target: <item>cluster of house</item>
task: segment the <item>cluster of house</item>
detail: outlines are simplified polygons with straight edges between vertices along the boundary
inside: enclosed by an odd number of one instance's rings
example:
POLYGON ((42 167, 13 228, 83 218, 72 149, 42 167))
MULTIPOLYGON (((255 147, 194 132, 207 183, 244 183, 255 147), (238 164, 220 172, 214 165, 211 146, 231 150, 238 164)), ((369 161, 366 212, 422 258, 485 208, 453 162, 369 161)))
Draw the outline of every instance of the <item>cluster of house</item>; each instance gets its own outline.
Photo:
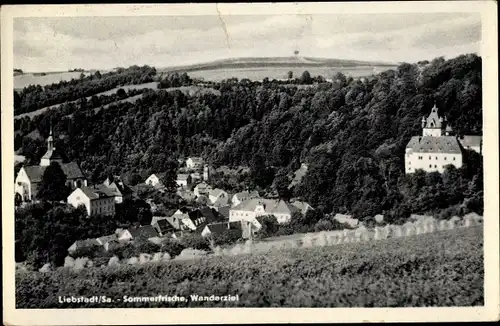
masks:
MULTIPOLYGON (((179 173, 177 175, 176 182, 178 187, 182 189, 186 189, 193 184, 198 182, 202 180, 206 182, 210 181, 210 170, 209 166, 204 164, 204 160, 200 157, 189 157, 185 162, 185 168, 181 168, 179 173)), ((165 184, 165 179, 166 173, 165 172, 161 173, 153 173, 146 179, 144 183, 155 188, 160 189, 164 188, 165 184)))
POLYGON ((416 170, 421 169, 427 172, 437 172, 442 173, 447 165, 453 165, 457 168, 461 167, 463 163, 463 155, 465 150, 472 150, 482 155, 482 136, 465 136, 459 137, 453 135, 453 131, 446 118, 440 117, 435 104, 427 118, 422 117, 422 136, 413 136, 406 147, 405 160, 405 174, 414 173, 416 170))
MULTIPOLYGON (((180 238, 183 234, 194 232, 200 234, 204 237, 229 231, 242 238, 250 238, 261 226, 259 221, 261 216, 270 215, 276 216, 280 224, 290 221, 294 212, 306 213, 311 207, 306 203, 298 201, 287 202, 277 199, 262 198, 257 191, 244 191, 232 195, 221 189, 210 186, 210 169, 200 157, 190 157, 185 161, 186 165, 177 176, 178 194, 185 197, 188 193, 193 198, 205 201, 205 206, 200 209, 181 208, 170 216, 154 216, 151 225, 140 226, 124 230, 117 230, 115 234, 97 238, 76 241, 69 249, 70 253, 80 248, 100 247, 107 251, 114 246, 120 246, 132 240, 144 239, 154 241, 162 237, 180 238)), ((48 148, 39 165, 26 165, 21 168, 16 178, 15 193, 23 201, 35 200, 45 169, 53 162, 58 162, 67 178, 67 185, 73 190, 67 199, 68 204, 77 207, 84 206, 89 215, 115 215, 115 204, 120 203, 132 196, 134 192, 117 176, 106 179, 102 184, 90 185, 76 162, 66 163, 54 145, 52 130, 47 140, 48 148)), ((150 175, 145 181, 146 184, 161 190, 163 186, 162 173, 150 175)), ((291 186, 300 181, 308 167, 304 165, 294 174, 291 186)), ((154 213, 154 202, 149 202, 154 213)))
POLYGON ((118 229, 114 234, 93 239, 77 240, 68 250, 71 255, 77 250, 82 249, 110 250, 132 242, 148 241, 159 244, 166 238, 180 239, 187 234, 198 234, 204 237, 216 236, 227 232, 238 238, 248 239, 253 237, 255 233, 261 228, 261 216, 273 215, 277 217, 278 223, 285 223, 291 220, 292 216, 295 212, 307 213, 312 207, 304 202, 297 201, 287 202, 280 200, 260 198, 257 193, 245 191, 232 196, 230 200, 230 206, 224 209, 205 206, 197 209, 181 208, 170 216, 153 216, 151 224, 124 229, 118 229))

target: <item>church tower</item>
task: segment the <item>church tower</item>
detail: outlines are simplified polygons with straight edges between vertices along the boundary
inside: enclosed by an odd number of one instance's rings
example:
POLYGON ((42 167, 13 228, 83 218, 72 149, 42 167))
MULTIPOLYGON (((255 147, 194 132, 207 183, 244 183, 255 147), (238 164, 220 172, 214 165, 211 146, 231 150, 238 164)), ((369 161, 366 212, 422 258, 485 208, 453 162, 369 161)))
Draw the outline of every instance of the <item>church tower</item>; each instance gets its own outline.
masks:
POLYGON ((444 132, 444 123, 443 118, 438 116, 438 110, 435 104, 431 112, 427 118, 423 117, 422 120, 423 136, 441 137, 444 132))
POLYGON ((205 182, 209 182, 210 181, 209 178, 210 180, 209 166, 207 165, 205 165, 203 171, 203 179, 205 182))
POLYGON ((50 133, 48 138, 47 139, 47 151, 42 158, 40 162, 40 166, 49 166, 51 162, 57 162, 60 164, 64 163, 63 162, 62 158, 56 150, 54 143, 53 133, 52 130, 52 125, 50 128, 50 133))

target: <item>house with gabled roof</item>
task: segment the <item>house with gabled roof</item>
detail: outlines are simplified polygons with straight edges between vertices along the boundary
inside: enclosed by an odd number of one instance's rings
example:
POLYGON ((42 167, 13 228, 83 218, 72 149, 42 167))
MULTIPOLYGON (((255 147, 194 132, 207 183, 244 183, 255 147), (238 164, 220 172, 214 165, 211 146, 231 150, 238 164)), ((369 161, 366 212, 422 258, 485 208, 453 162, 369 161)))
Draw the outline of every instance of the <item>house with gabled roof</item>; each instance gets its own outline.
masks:
POLYGON ((164 186, 163 181, 164 176, 165 178, 166 173, 164 172, 162 173, 154 173, 149 176, 145 181, 145 184, 149 185, 156 188, 162 187, 164 186))
POLYGON ((157 220, 153 226, 156 230, 160 236, 164 236, 170 233, 177 231, 177 229, 166 219, 160 219, 162 220, 157 220))
POLYGON ((102 185, 94 185, 96 186, 87 187, 83 186, 74 190, 67 198, 67 202, 76 208, 83 205, 86 209, 88 216, 100 214, 103 215, 115 215, 115 208, 114 191, 102 185))
POLYGON ((124 230, 119 234, 118 239, 119 240, 123 240, 127 241, 134 240, 146 240, 153 237, 157 237, 158 233, 154 227, 150 225, 146 225, 142 226, 131 228, 124 230))
POLYGON ((231 199, 231 202, 233 207, 238 205, 242 202, 247 200, 260 198, 260 196, 258 192, 256 191, 242 191, 244 192, 235 193, 231 199))
POLYGON ((221 234, 225 232, 229 232, 238 237, 242 238, 243 232, 242 224, 239 220, 234 222, 227 222, 211 223, 206 225, 200 234, 204 237, 211 236, 216 236, 221 234))
POLYGON ((208 199, 209 192, 212 190, 212 187, 206 183, 205 182, 201 182, 196 185, 193 190, 194 195, 198 197, 204 195, 202 196, 207 196, 208 199))
POLYGON ((190 174, 179 174, 178 173, 176 182, 178 186, 179 187, 188 187, 192 182, 192 178, 190 174))
POLYGON ((453 131, 446 118, 440 117, 435 104, 427 118, 422 118, 422 136, 413 136, 408 143, 405 150, 405 173, 408 174, 420 169, 426 172, 444 172, 447 165, 453 165, 459 169, 463 164, 463 159, 464 145, 468 148, 481 152, 481 147, 482 137, 478 136, 467 136, 460 138, 451 134, 453 131))
POLYGON ((186 166, 187 168, 195 170, 200 169, 203 167, 204 163, 203 159, 200 157, 189 157, 186 161, 186 166))
POLYGON ((81 186, 87 186, 87 180, 77 162, 65 162, 62 153, 55 146, 51 127, 49 138, 47 140, 47 151, 42 158, 39 165, 26 165, 20 168, 15 180, 14 190, 20 197, 24 201, 28 201, 35 200, 46 168, 53 162, 58 163, 66 176, 66 184, 71 190, 81 186))
POLYGON ((132 196, 133 192, 131 188, 122 181, 121 177, 117 176, 113 176, 112 178, 108 177, 103 183, 102 185, 109 188, 113 193, 114 194, 115 202, 118 203, 122 203, 124 199, 130 199, 132 196))
POLYGON ((76 252, 84 250, 87 251, 99 251, 101 246, 99 242, 95 239, 87 239, 83 240, 78 240, 73 243, 68 249, 68 253, 73 256, 76 252))
POLYGON ((267 199, 258 198, 260 199, 249 199, 230 209, 230 214, 229 221, 248 221, 254 223, 257 217, 261 216, 272 215, 276 217, 278 223, 288 223, 291 219, 294 212, 301 212, 300 208, 290 203, 283 200, 267 199))
POLYGON ((227 192, 221 189, 217 188, 213 189, 208 190, 208 197, 210 204, 210 205, 215 206, 227 205, 229 201, 229 196, 227 192))

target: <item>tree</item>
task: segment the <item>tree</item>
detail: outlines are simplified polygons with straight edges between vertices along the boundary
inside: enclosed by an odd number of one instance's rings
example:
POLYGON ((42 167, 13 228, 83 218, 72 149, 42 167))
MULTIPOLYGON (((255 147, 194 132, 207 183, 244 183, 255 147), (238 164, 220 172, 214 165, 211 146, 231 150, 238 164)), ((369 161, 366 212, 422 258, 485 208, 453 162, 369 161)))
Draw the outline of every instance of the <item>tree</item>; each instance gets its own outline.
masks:
POLYGON ((343 73, 339 72, 338 72, 334 75, 333 80, 333 81, 337 82, 340 86, 340 87, 344 87, 347 83, 347 79, 345 75, 343 73))
POLYGON ((289 188, 290 181, 287 176, 285 170, 280 170, 276 175, 276 176, 274 180, 274 188, 278 194, 279 198, 284 200, 287 201, 291 198, 291 192, 289 188))
POLYGON ((303 84, 310 84, 312 83, 312 79, 310 73, 308 71, 304 71, 301 76, 300 81, 303 84))
POLYGON ((278 222, 276 217, 273 215, 266 215, 268 216, 263 216, 259 218, 259 223, 261 224, 261 228, 259 230, 256 234, 257 238, 264 238, 273 236, 278 230, 280 226, 278 222))
POLYGON ((293 72, 291 71, 289 71, 287 75, 288 75, 288 79, 293 79, 293 72))
POLYGON ((117 94, 118 98, 123 99, 127 97, 127 95, 124 89, 120 88, 119 88, 116 93, 116 96, 117 94))
POLYGON ((48 201, 57 201, 66 200, 69 194, 69 189, 66 184, 66 176, 58 162, 51 162, 49 166, 45 170, 43 174, 41 183, 37 195, 40 199, 48 201))

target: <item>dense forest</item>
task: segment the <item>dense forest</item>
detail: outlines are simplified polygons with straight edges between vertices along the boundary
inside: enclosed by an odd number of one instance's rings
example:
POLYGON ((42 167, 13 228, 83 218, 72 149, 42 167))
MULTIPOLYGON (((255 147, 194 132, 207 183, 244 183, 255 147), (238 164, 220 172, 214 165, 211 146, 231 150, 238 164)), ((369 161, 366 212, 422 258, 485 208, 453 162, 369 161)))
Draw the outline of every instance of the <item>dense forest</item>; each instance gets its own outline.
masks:
MULTIPOLYGON (((205 94, 190 96, 180 91, 146 90, 138 101, 110 104, 106 109, 94 110, 92 103, 83 103, 70 115, 64 110, 50 110, 31 119, 27 117, 15 121, 16 150, 27 158, 28 163, 37 163, 46 149, 45 138, 52 120, 57 138, 56 146, 64 150, 69 159, 78 161, 92 182, 102 182, 108 174, 120 175, 137 180, 151 173, 173 169, 179 156, 200 155, 215 166, 250 166, 254 186, 265 191, 280 183, 303 162, 309 163, 309 169, 302 182, 293 189, 293 195, 303 198, 324 213, 349 212, 362 219, 383 212, 396 223, 412 213, 439 212, 443 217, 472 209, 482 214, 482 158, 474 152, 466 153, 466 164, 460 169, 450 168, 443 174, 421 172, 406 177, 404 171, 404 150, 410 138, 421 133, 421 120, 436 102, 440 115, 445 115, 458 135, 482 135, 481 58, 471 54, 448 60, 440 58, 415 64, 402 64, 397 68, 366 79, 353 79, 332 71, 333 82, 324 82, 324 78, 312 77, 305 73, 290 85, 270 80, 254 81, 233 79, 214 84, 221 95, 205 94), (316 81, 307 87, 297 87, 303 78, 316 81), (36 128, 43 138, 30 137, 36 128)), ((97 78, 89 76, 78 82, 63 82, 43 88, 35 86, 23 90, 16 101, 16 113, 27 112, 40 107, 84 97, 94 88, 109 89, 119 84, 150 81, 155 72, 154 68, 130 68, 143 69, 136 79, 126 70, 97 78)), ((182 74, 160 80, 160 88, 192 84, 190 77, 182 74)))

